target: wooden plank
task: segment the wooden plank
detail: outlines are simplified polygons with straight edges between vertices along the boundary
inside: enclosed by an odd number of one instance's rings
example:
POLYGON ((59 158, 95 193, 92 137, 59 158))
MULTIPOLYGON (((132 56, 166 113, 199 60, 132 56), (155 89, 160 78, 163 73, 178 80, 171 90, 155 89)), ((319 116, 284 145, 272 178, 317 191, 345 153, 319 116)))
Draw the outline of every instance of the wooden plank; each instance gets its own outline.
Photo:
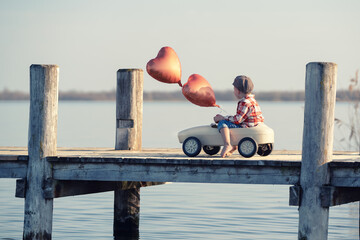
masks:
POLYGON ((121 190, 126 190, 136 188, 161 185, 165 183, 147 182, 128 182, 124 181, 122 182, 104 181, 98 182, 100 181, 62 181, 54 180, 52 188, 45 192, 45 198, 55 198, 88 194, 104 192, 110 191, 121 190))
MULTIPOLYGON (((99 181, 75 181, 49 180, 46 185, 48 186, 44 192, 45 199, 59 198, 60 197, 75 196, 79 195, 97 193, 109 191, 120 190, 126 190, 130 189, 164 184, 165 183, 149 182, 127 182, 99 181)), ((18 179, 16 183, 16 197, 20 198, 24 198, 26 189, 26 183, 25 179, 18 179)))
POLYGON ((64 163, 75 164, 77 163, 88 164, 92 163, 97 164, 105 163, 124 164, 145 164, 173 165, 189 165, 212 166, 258 166, 289 167, 301 167, 301 161, 287 161, 265 160, 267 161, 259 160, 210 160, 207 158, 180 158, 158 157, 124 157, 118 156, 120 157, 47 157, 48 161, 52 163, 64 163))
POLYGON ((336 83, 337 65, 333 63, 312 62, 306 65, 305 96, 304 122, 302 152, 302 162, 300 183, 302 191, 301 198, 301 205, 299 209, 299 224, 298 239, 327 239, 328 229, 328 225, 329 209, 321 206, 320 195, 322 186, 329 184, 330 175, 327 163, 332 161, 333 149, 334 112, 336 96, 336 83))
POLYGON ((27 156, 16 155, 0 155, 0 161, 16 161, 20 159, 18 158, 25 157, 27 156))
POLYGON ((11 146, 13 147, 7 146, 0 146, 0 160, 5 160, 6 156, 21 156, 28 155, 27 147, 17 147, 11 146))
POLYGON ((16 161, 10 160, 12 161, 7 161, 3 160, 5 161, 0 161, 0 178, 25 178, 27 173, 27 161, 16 161))
POLYGON ((349 167, 348 163, 346 167, 338 167, 338 165, 331 165, 330 172, 331 177, 330 180, 330 185, 336 187, 360 187, 360 167, 357 163, 353 163, 354 167, 349 167))
POLYGON ((29 158, 27 171, 24 225, 23 239, 29 240, 42 239, 51 239, 52 229, 53 201, 44 198, 43 189, 46 180, 52 177, 51 168, 50 164, 45 160, 46 156, 56 156, 56 149, 58 105, 58 81, 59 67, 55 65, 31 65, 30 70, 30 110, 29 123, 28 152, 29 158))
POLYGON ((324 207, 330 207, 348 203, 353 202, 359 201, 360 199, 360 188, 346 187, 339 187, 325 186, 321 188, 321 205, 324 207))
POLYGON ((193 182, 216 183, 237 183, 260 184, 286 184, 293 185, 299 183, 300 169, 300 165, 288 167, 281 166, 255 165, 248 166, 246 165, 208 164, 200 165, 192 164, 188 161, 189 164, 151 164, 113 163, 109 162, 103 163, 78 163, 53 161, 53 173, 54 179, 63 180, 86 180, 109 181, 139 181, 162 182, 193 182))
MULTIPOLYGON (((211 156, 201 153, 196 158, 190 158, 185 155, 180 148, 166 148, 168 149, 159 148, 143 149, 140 151, 135 151, 115 150, 112 148, 75 147, 77 148, 60 147, 56 149, 59 157, 98 158, 112 158, 127 157, 150 158, 178 159, 201 160, 221 160, 220 155, 211 156)), ((252 161, 260 161, 258 160, 267 161, 277 161, 300 162, 302 156, 300 151, 278 150, 274 150, 271 155, 265 157, 255 156, 247 160, 252 161)), ((332 161, 329 165, 331 167, 335 166, 346 167, 346 165, 351 168, 354 164, 358 163, 360 166, 360 157, 358 153, 352 152, 333 152, 332 161)), ((8 157, 15 158, 28 154, 26 147, 6 147, 0 146, 0 162, 8 157)), ((246 160, 237 153, 236 153, 226 160, 246 160)))
MULTIPOLYGON (((360 187, 353 188, 355 187, 340 187, 326 186, 322 186, 321 189, 320 198, 322 207, 326 208, 339 205, 346 204, 352 202, 360 201, 360 187)), ((301 199, 302 191, 300 186, 290 186, 290 191, 289 206, 301 206, 301 199)))

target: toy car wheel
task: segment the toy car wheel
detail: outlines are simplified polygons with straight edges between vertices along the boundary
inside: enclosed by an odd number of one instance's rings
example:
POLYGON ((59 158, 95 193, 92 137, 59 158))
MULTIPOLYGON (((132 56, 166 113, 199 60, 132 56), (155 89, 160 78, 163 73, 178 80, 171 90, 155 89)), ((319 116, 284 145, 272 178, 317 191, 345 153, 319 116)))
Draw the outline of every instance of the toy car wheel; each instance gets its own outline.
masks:
POLYGON ((270 143, 268 144, 263 144, 259 145, 258 149, 257 154, 261 156, 266 156, 270 154, 272 152, 273 148, 272 144, 270 143))
POLYGON ((220 146, 204 146, 203 148, 204 152, 208 154, 209 155, 213 155, 217 154, 220 150, 220 146))
POLYGON ((241 156, 242 155, 244 157, 249 158, 251 157, 257 152, 258 148, 257 144, 254 139, 253 139, 249 137, 244 137, 246 138, 241 139, 238 145, 238 150, 241 156))
POLYGON ((199 139, 195 137, 188 137, 183 143, 182 147, 183 151, 186 155, 190 157, 194 157, 198 155, 200 153, 201 149, 201 143, 199 139))

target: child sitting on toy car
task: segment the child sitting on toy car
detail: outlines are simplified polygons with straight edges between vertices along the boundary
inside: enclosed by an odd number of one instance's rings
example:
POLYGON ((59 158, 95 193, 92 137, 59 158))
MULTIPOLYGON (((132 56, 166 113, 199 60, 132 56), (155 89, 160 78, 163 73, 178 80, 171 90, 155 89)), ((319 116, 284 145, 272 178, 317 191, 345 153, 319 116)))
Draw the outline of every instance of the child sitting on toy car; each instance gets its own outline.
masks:
POLYGON ((239 99, 237 107, 236 115, 232 116, 225 116, 218 114, 214 117, 214 121, 218 124, 218 129, 220 132, 224 142, 224 146, 220 156, 224 158, 231 155, 237 148, 237 146, 232 146, 230 142, 231 135, 229 128, 242 128, 255 127, 259 123, 264 121, 264 117, 258 104, 254 97, 251 93, 254 87, 252 80, 249 77, 241 75, 236 77, 233 82, 234 90, 234 94, 237 99, 239 99))

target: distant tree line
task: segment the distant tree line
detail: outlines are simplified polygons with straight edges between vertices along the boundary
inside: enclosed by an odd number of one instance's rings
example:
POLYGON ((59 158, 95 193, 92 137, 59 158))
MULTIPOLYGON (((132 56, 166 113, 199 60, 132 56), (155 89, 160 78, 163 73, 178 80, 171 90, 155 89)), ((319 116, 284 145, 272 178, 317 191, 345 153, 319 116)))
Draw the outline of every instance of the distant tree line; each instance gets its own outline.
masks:
MULTIPOLYGON (((70 101, 114 101, 116 98, 116 91, 114 90, 107 91, 87 92, 71 90, 73 91, 59 91, 59 100, 70 101)), ((267 92, 255 92, 256 98, 259 101, 304 101, 305 97, 304 91, 269 91, 267 92)), ((168 92, 156 91, 145 91, 143 95, 145 101, 182 101, 186 100, 181 91, 168 92)), ((18 91, 11 91, 7 89, 3 89, 0 93, 0 100, 29 100, 29 93, 18 91)), ((339 90, 337 93, 337 101, 360 101, 360 90, 355 91, 339 90)), ((232 90, 227 90, 225 91, 215 91, 216 101, 231 101, 236 100, 232 90)))
POLYGON ((11 91, 5 88, 4 90, 0 91, 0 100, 27 100, 29 99, 29 95, 30 94, 19 91, 11 91))
POLYGON ((70 91, 59 91, 59 100, 74 101, 78 100, 87 101, 107 101, 116 100, 116 92, 115 90, 107 91, 89 92, 85 92, 72 90, 70 91))

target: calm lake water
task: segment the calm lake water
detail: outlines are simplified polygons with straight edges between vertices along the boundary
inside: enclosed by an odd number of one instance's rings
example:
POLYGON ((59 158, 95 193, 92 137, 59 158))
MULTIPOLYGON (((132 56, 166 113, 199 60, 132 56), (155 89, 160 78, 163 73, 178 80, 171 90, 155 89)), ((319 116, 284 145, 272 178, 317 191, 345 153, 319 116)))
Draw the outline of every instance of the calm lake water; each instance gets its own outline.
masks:
MULTIPOLYGON (((211 184, 173 183, 160 186, 141 188, 140 239, 285 239, 297 239, 298 217, 297 207, 288 206, 289 186, 229 184, 211 184)), ((101 239, 108 240, 112 239, 113 192, 54 199, 53 239, 101 239)), ((115 133, 115 102, 59 102, 58 147, 114 147, 115 133)), ((145 102, 143 121, 143 148, 182 148, 177 139, 177 131, 197 125, 209 124, 216 113, 226 114, 235 112, 236 102, 219 102, 224 111, 217 108, 201 108, 186 102, 145 102)), ((303 102, 260 102, 267 124, 275 130, 275 149, 301 150, 303 119, 303 102)), ((15 179, 0 179, 0 240, 22 239, 24 200, 15 198, 15 179)), ((0 146, 27 146, 28 117, 29 107, 28 102, 0 102, 0 146)), ((330 208, 329 239, 358 239, 358 231, 359 207, 358 202, 330 208)), ((348 133, 335 129, 334 150, 347 150, 348 143, 340 141, 348 133)), ((337 103, 335 116, 346 121, 348 113, 348 104, 337 103)))

